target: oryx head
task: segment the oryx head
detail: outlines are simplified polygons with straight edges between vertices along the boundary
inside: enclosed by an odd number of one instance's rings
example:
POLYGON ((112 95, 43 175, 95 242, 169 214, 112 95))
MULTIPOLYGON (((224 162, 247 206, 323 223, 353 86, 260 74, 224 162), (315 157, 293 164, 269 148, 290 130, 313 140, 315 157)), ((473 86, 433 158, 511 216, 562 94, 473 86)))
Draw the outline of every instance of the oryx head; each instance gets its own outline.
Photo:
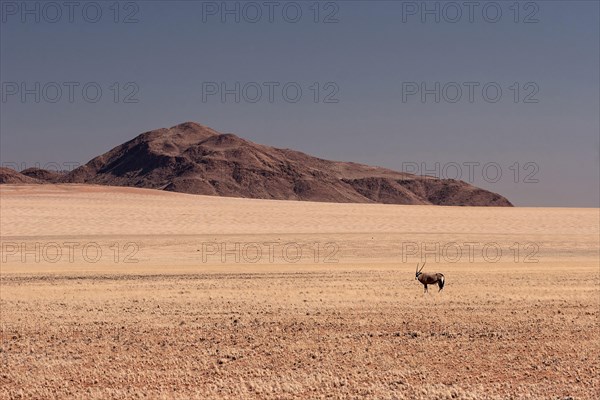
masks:
POLYGON ((422 269, 419 269, 419 265, 417 263, 416 271, 416 275, 415 279, 418 280, 419 276, 422 274, 422 270, 425 265, 425 262, 422 267, 420 268, 422 269))

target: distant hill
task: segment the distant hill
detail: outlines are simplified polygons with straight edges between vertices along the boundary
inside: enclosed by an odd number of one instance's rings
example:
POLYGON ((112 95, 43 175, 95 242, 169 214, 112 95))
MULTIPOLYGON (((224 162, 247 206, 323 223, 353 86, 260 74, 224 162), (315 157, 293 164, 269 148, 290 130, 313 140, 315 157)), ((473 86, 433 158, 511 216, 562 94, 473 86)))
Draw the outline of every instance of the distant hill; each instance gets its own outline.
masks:
POLYGON ((82 183, 149 188, 193 194, 264 199, 295 200, 330 202, 404 204, 421 204, 479 206, 513 206, 510 202, 501 195, 478 188, 461 181, 420 176, 349 162, 340 162, 321 159, 294 150, 280 149, 254 143, 232 134, 222 134, 209 128, 190 121, 168 129, 164 128, 146 132, 93 159, 86 164, 60 177, 46 175, 39 171, 32 175, 40 180, 68 183, 82 183))
POLYGON ((48 170, 37 168, 29 168, 22 171, 21 170, 21 174, 38 180, 43 182, 50 183, 57 183, 65 174, 65 172, 50 171, 48 170))
POLYGON ((26 184, 43 183, 39 180, 28 176, 18 172, 10 168, 0 167, 0 184, 26 184))

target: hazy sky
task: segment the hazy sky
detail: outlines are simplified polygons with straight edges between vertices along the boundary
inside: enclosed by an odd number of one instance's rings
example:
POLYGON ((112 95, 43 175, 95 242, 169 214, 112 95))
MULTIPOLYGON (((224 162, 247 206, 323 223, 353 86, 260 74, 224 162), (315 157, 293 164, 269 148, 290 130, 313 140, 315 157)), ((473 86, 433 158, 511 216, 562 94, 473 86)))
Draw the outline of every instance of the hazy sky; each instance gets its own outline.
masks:
POLYGON ((464 180, 502 194, 518 206, 599 206, 600 154, 599 1, 472 2, 340 1, 308 1, 209 2, 191 1, 80 2, 71 6, 62 2, 1 2, 1 164, 20 167, 81 164, 144 131, 193 120, 223 132, 232 132, 259 143, 296 149, 323 158, 358 162, 464 180))

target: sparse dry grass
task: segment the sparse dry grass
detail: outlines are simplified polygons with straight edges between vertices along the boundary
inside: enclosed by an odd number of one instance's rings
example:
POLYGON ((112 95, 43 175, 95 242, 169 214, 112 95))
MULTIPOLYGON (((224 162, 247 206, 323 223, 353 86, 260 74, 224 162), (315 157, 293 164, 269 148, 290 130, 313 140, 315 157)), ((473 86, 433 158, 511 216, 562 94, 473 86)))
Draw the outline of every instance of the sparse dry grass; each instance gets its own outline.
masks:
POLYGON ((0 190, 2 243, 66 242, 95 242, 105 251, 114 242, 139 244, 138 264, 116 263, 107 256, 94 265, 81 260, 37 263, 10 255, 2 262, 0 292, 0 398, 204 398, 501 399, 596 399, 600 391, 599 331, 598 210, 540 209, 477 209, 288 203, 209 198, 123 189, 4 187, 0 190), (494 242, 507 250, 513 242, 539 244, 538 263, 515 263, 510 251, 496 263, 485 262, 479 253, 473 262, 429 262, 428 270, 444 271, 448 284, 441 294, 431 287, 431 295, 423 296, 421 287, 414 279, 414 258, 401 262, 401 243, 409 242, 494 242), (251 243, 300 243, 305 250, 313 243, 336 242, 338 263, 314 263, 313 254, 307 251, 298 263, 287 263, 278 255, 272 264, 265 256, 257 264, 221 262, 217 255, 201 262, 202 242, 251 243), (167 215, 152 214, 163 206, 167 215))

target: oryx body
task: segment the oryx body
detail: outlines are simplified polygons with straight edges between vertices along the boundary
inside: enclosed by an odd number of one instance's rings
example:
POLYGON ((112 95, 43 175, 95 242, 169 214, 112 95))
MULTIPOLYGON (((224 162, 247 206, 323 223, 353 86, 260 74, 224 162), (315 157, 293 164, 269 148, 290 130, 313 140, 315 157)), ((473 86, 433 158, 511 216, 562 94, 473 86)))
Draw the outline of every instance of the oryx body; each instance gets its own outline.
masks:
POLYGON ((420 270, 417 263, 416 278, 414 278, 424 285, 424 293, 428 292, 428 285, 437 284, 439 288, 438 292, 444 288, 445 282, 445 276, 441 273, 425 273, 421 272, 426 263, 424 263, 420 270))

